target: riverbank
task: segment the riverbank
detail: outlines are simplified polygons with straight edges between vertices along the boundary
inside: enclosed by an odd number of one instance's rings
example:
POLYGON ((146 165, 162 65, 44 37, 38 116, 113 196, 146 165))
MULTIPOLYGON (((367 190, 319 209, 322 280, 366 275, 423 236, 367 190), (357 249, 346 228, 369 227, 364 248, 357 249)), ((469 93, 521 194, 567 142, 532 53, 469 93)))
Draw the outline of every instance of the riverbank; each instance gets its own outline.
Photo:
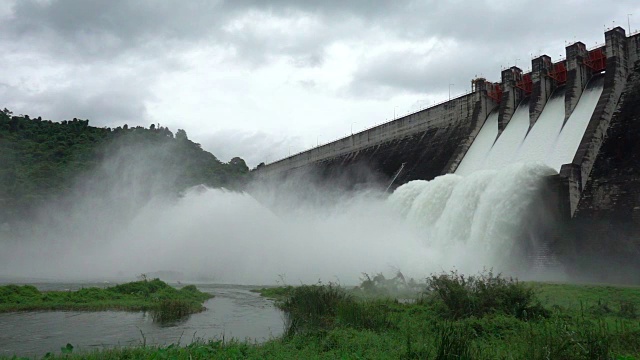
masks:
POLYGON ((102 288, 93 287, 85 288, 75 291, 41 291, 31 285, 10 285, 0 286, 0 313, 23 311, 54 311, 58 310, 91 311, 115 310, 126 311, 154 311, 159 320, 169 317, 178 317, 199 312, 204 310, 202 303, 213 296, 202 292, 192 285, 177 289, 158 279, 149 280, 144 278, 143 280, 102 288))
POLYGON ((280 299, 276 302, 287 313, 287 330, 284 336, 259 344, 234 341, 210 340, 198 341, 188 345, 144 346, 110 349, 76 354, 71 347, 65 347, 64 352, 50 357, 76 359, 157 358, 194 359, 261 359, 265 358, 288 359, 296 358, 335 359, 595 359, 640 360, 640 288, 597 285, 522 283, 487 274, 469 279, 454 273, 429 277, 428 282, 415 287, 421 289, 412 300, 406 298, 406 285, 398 283, 367 282, 355 289, 347 289, 330 284, 269 289, 264 295, 280 299), (397 289, 403 294, 402 301, 396 299, 397 289))

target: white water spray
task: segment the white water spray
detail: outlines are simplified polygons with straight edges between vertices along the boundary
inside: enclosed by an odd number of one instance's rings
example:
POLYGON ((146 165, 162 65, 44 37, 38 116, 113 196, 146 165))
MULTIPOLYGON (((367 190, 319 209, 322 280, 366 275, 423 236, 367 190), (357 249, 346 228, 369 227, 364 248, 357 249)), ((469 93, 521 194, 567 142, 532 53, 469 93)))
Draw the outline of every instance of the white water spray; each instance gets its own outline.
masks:
POLYGON ((532 236, 544 222, 537 218, 538 198, 546 176, 553 174, 573 156, 602 90, 601 81, 587 89, 573 114, 562 129, 563 108, 560 95, 551 99, 533 128, 529 131, 528 106, 520 105, 507 127, 498 138, 497 112, 490 115, 455 173, 428 181, 414 181, 401 186, 390 196, 380 192, 331 193, 299 180, 297 188, 251 190, 251 195, 218 190, 195 188, 179 199, 147 195, 155 191, 154 183, 164 183, 148 175, 162 173, 153 167, 141 172, 151 164, 144 156, 126 166, 120 162, 132 160, 130 151, 119 157, 115 171, 110 167, 98 175, 94 189, 108 189, 99 195, 87 189, 74 199, 72 208, 48 208, 51 219, 37 223, 14 239, 1 238, 0 277, 36 277, 54 279, 130 278, 143 273, 171 271, 181 274, 185 279, 248 284, 270 284, 284 277, 291 284, 321 280, 357 284, 361 272, 376 273, 398 270, 417 278, 454 268, 469 274, 487 268, 525 276, 529 269, 521 255, 520 248, 534 249, 548 240, 532 236))
POLYGON ((418 279, 431 273, 456 268, 465 272, 475 272, 485 268, 514 271, 510 266, 513 247, 517 245, 519 224, 526 219, 533 195, 539 189, 540 179, 550 171, 540 166, 519 165, 502 170, 478 172, 466 177, 451 174, 431 181, 415 181, 401 186, 390 196, 374 191, 334 194, 331 200, 320 204, 301 199, 294 189, 276 193, 277 202, 259 202, 251 195, 216 189, 195 188, 179 199, 155 198, 139 209, 129 220, 116 223, 108 215, 109 202, 94 208, 97 218, 87 206, 77 204, 84 216, 72 216, 75 222, 64 227, 41 229, 28 238, 4 244, 0 259, 0 275, 77 280, 108 278, 131 278, 140 274, 166 270, 182 274, 182 280, 198 280, 246 284, 271 284, 283 277, 291 284, 335 281, 357 285, 362 272, 390 274, 397 270, 418 279))

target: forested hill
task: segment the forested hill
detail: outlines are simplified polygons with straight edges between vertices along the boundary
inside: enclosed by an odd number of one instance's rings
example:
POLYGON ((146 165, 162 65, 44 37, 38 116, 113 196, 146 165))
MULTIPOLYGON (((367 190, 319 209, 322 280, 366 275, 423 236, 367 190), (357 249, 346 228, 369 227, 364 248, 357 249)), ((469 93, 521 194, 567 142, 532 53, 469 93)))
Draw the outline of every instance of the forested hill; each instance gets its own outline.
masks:
POLYGON ((249 170, 243 159, 235 158, 228 163, 223 163, 210 153, 201 149, 200 145, 189 140, 184 130, 178 130, 175 135, 167 128, 153 125, 148 128, 138 127, 130 128, 126 125, 112 129, 89 126, 89 121, 76 119, 59 122, 30 117, 26 115, 17 116, 5 108, 0 113, 0 224, 14 220, 24 221, 41 205, 51 200, 61 199, 73 192, 80 186, 92 181, 96 184, 93 188, 115 185, 122 187, 136 186, 135 182, 142 182, 152 191, 166 191, 178 193, 192 186, 202 184, 212 187, 240 188, 245 183, 249 170), (100 179, 109 177, 115 179, 98 185, 100 179), (132 167, 135 175, 123 173, 131 173, 132 167))

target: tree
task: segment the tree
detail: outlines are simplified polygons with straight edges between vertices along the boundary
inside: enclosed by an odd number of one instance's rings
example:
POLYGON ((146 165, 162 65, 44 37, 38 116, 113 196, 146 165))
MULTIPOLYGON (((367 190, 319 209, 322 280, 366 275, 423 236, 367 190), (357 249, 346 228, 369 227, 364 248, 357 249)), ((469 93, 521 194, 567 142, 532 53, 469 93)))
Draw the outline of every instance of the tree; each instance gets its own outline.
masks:
POLYGON ((141 126, 133 128, 126 125, 115 128, 104 127, 100 128, 89 126, 89 120, 74 119, 61 122, 13 115, 11 111, 4 109, 0 111, 0 188, 0 224, 18 222, 29 218, 44 202, 63 198, 74 190, 74 185, 83 174, 100 168, 100 163, 114 151, 128 151, 133 154, 143 146, 151 146, 161 150, 150 152, 148 163, 159 172, 165 171, 178 175, 176 180, 166 184, 166 191, 177 193, 195 185, 204 184, 211 187, 225 187, 231 189, 240 189, 245 184, 248 173, 245 162, 240 158, 234 158, 228 163, 222 163, 212 154, 201 149, 199 145, 189 140, 185 130, 179 130, 175 138, 170 130, 157 124, 148 129, 141 126), (165 146, 173 144, 179 146, 165 146))
POLYGON ((242 158, 238 157, 235 157, 230 160, 229 164, 231 165, 233 170, 235 170, 239 172, 247 172, 250 170, 249 169, 245 162, 242 158))
POLYGON ((188 137, 186 131, 182 129, 178 129, 175 135, 175 138, 180 141, 184 141, 188 140, 188 137))

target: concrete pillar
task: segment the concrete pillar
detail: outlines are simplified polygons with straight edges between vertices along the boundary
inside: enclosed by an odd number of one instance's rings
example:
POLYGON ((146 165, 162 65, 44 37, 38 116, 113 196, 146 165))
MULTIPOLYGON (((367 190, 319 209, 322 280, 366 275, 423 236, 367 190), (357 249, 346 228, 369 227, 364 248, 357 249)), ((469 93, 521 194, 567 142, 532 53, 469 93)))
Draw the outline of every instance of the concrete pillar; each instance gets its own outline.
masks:
POLYGON ((611 58, 617 58, 618 64, 625 73, 628 69, 628 55, 627 40, 624 28, 617 27, 605 32, 605 51, 608 63, 611 58))
POLYGON ((628 65, 630 69, 635 66, 635 64, 640 58, 640 33, 627 37, 628 59, 629 62, 628 65))
MULTIPOLYGON (((627 41, 624 29, 618 27, 605 32, 606 46, 606 66, 603 92, 593 113, 581 142, 572 163, 563 165, 560 172, 561 176, 565 178, 569 185, 570 199, 572 216, 574 215, 582 192, 586 185, 606 134, 611 118, 616 110, 621 96, 627 83, 628 67, 628 52, 627 41)), ((569 46, 566 52, 569 56, 569 46)), ((568 101, 565 97, 565 106, 568 101)))
POLYGON ((487 82, 485 78, 476 78, 472 80, 472 88, 474 92, 486 92, 487 88, 487 82))
POLYGON ((556 86, 555 80, 548 76, 553 65, 550 57, 546 55, 543 55, 532 60, 532 70, 531 74, 533 87, 529 104, 530 120, 530 129, 534 125, 541 113, 546 103, 556 86))
POLYGON ((588 52, 584 43, 580 42, 577 42, 566 47, 567 80, 566 84, 565 101, 565 121, 567 120, 575 108, 582 93, 591 75, 591 71, 585 64, 585 59, 588 59, 588 52))
POLYGON ((473 112, 469 122, 469 134, 465 140, 460 143, 444 168, 441 174, 454 173, 460 163, 469 149, 485 122, 490 112, 494 110, 497 106, 496 102, 486 95, 492 85, 483 78, 472 79, 473 96, 472 100, 473 106, 473 112))
POLYGON ((574 164, 563 164, 561 168, 559 174, 565 184, 564 186, 568 191, 568 195, 570 212, 570 216, 573 216, 578 206, 581 196, 583 186, 581 177, 582 173, 580 165, 574 164))
POLYGON ((510 68, 503 70, 501 74, 503 91, 501 103, 500 104, 498 122, 499 134, 505 129, 516 109, 522 97, 522 91, 516 87, 516 83, 522 79, 522 70, 519 68, 514 66, 510 68))

